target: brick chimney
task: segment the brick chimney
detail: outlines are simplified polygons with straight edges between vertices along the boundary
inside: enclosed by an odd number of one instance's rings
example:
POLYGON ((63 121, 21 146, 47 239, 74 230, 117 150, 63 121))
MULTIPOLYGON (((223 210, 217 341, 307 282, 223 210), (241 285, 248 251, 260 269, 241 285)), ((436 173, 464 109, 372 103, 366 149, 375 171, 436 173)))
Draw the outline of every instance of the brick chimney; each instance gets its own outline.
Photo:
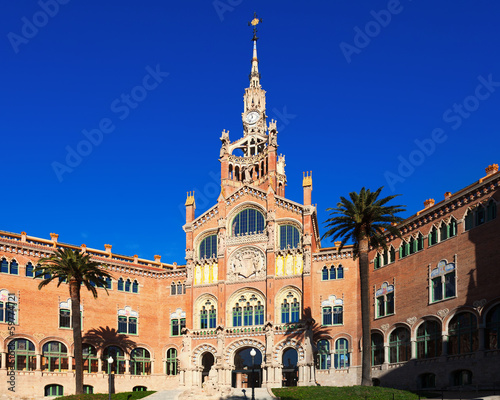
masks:
POLYGON ((424 201, 424 205, 425 209, 432 207, 435 203, 435 200, 433 199, 428 199, 424 201))
POLYGON ((194 196, 194 191, 192 192, 187 192, 187 198, 185 203, 186 209, 186 223, 191 223, 195 218, 195 210, 196 208, 194 196))
POLYGON ((155 262, 160 263, 161 261, 161 255, 154 255, 154 258, 155 262))
POLYGON ((111 252, 112 246, 113 245, 107 244, 104 245, 105 249, 106 253, 108 253, 111 257, 111 252))
POLYGON ((448 200, 450 197, 451 199, 452 193, 450 192, 445 192, 445 195, 444 193, 445 200, 448 200))
POLYGON ((486 176, 489 176, 497 172, 498 172, 499 167, 498 164, 492 164, 485 168, 486 174, 486 176))
POLYGON ((312 171, 307 171, 303 173, 303 198, 304 196, 303 204, 306 205, 311 205, 312 199, 312 171))

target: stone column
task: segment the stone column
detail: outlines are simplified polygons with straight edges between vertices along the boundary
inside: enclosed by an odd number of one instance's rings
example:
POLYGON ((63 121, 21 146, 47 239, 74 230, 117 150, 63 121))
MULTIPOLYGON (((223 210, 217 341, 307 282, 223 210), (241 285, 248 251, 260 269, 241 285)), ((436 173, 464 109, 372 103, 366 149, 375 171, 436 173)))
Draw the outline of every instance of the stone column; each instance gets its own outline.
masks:
POLYGON ((384 359, 383 368, 385 369, 389 368, 388 367, 389 361, 389 346, 384 344, 384 359), (384 367, 385 365, 385 368, 384 367))
POLYGON ((127 359, 125 361, 125 373, 126 375, 130 375, 130 361, 131 360, 127 359))
POLYGON ((72 371, 73 369, 73 358, 72 356, 68 356, 68 371, 72 371))
POLYGON ((479 338, 478 343, 478 351, 483 352, 485 349, 485 327, 481 325, 480 324, 478 331, 479 338))
POLYGON ((36 354, 36 370, 39 371, 41 370, 41 360, 42 362, 41 358, 42 358, 41 354, 36 354))
POLYGON ((442 356, 447 356, 448 354, 448 336, 444 334, 442 336, 442 356))
POLYGON ((0 370, 6 370, 7 368, 7 354, 6 352, 2 352, 1 355, 1 366, 0 370))
POLYGON ((102 361, 99 357, 97 360, 98 369, 98 373, 101 373, 102 371, 102 361))
POLYGON ((416 340, 411 340, 411 360, 413 360, 417 359, 417 344, 416 340))

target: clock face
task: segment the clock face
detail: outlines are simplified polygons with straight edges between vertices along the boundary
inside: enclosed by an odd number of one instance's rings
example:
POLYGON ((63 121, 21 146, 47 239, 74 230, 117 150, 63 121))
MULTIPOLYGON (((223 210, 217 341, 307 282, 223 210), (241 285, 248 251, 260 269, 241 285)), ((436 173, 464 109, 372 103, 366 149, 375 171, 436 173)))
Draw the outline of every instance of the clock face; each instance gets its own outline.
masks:
POLYGON ((247 123, 252 124, 254 124, 259 119, 260 115, 257 111, 253 111, 247 114, 245 119, 247 123))

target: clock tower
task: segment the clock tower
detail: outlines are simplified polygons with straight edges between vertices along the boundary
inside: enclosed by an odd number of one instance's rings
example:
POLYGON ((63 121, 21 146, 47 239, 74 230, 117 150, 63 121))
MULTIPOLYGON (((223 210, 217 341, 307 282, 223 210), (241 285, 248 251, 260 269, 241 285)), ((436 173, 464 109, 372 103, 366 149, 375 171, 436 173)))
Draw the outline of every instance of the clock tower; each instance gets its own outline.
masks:
POLYGON ((221 171, 221 183, 223 196, 228 196, 237 189, 245 185, 252 185, 267 191, 270 187, 278 195, 284 197, 285 193, 286 177, 284 169, 285 165, 285 156, 277 156, 277 134, 276 121, 272 120, 267 123, 265 90, 261 87, 257 53, 257 25, 263 21, 255 15, 253 20, 248 24, 253 26, 253 54, 251 62, 251 71, 249 77, 249 87, 245 88, 244 101, 244 109, 242 114, 243 132, 243 137, 233 142, 229 141, 229 131, 223 130, 221 138, 222 144, 220 153, 221 171))

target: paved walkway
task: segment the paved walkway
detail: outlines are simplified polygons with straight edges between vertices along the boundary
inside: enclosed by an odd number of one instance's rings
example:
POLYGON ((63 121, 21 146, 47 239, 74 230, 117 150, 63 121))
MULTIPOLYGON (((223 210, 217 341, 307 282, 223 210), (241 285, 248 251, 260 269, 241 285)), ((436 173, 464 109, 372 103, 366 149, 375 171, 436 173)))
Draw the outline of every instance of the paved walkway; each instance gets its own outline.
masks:
POLYGON ((176 389, 178 390, 169 390, 159 391, 151 395, 144 398, 144 399, 153 400, 177 400, 179 394, 183 392, 186 389, 180 389, 182 390, 176 389))
MULTIPOLYGON (((178 396, 186 389, 180 390, 166 390, 157 392, 143 399, 152 400, 177 400, 178 396)), ((252 392, 251 388, 247 389, 234 389, 233 395, 224 398, 224 400, 251 400, 252 396, 252 392)), ((266 388, 255 388, 255 400, 276 400, 276 398, 269 395, 266 388)), ((200 398, 199 400, 204 400, 200 398)))

